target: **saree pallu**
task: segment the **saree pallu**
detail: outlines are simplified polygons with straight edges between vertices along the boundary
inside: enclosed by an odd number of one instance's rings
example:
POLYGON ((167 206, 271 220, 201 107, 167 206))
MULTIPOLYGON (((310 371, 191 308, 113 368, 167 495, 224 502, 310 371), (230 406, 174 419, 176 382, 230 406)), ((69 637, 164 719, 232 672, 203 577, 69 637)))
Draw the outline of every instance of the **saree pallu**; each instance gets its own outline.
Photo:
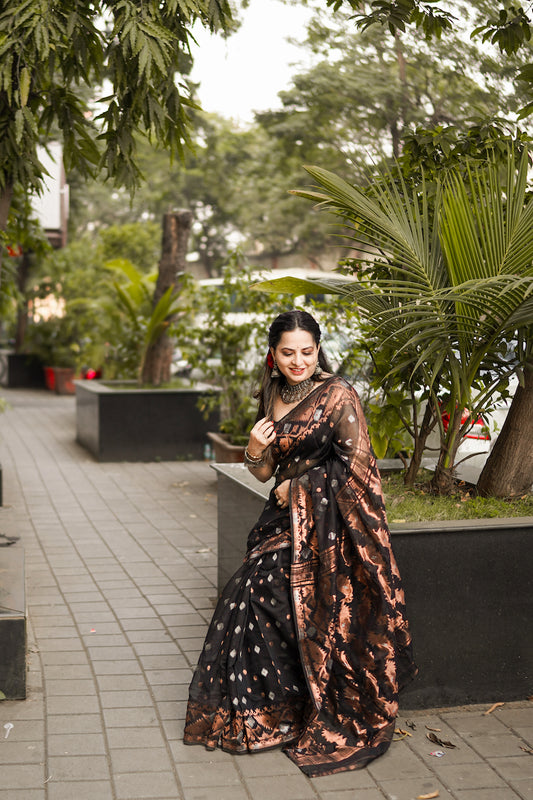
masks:
POLYGON ((283 744, 285 753, 310 777, 361 767, 388 749, 394 731, 399 689, 416 674, 400 577, 391 548, 378 470, 370 445, 363 413, 355 390, 343 378, 331 377, 319 384, 306 398, 275 424, 277 437, 272 454, 277 464, 276 484, 291 479, 289 510, 279 510, 273 492, 249 538, 245 562, 221 594, 190 688, 184 742, 236 752, 258 751, 283 744))

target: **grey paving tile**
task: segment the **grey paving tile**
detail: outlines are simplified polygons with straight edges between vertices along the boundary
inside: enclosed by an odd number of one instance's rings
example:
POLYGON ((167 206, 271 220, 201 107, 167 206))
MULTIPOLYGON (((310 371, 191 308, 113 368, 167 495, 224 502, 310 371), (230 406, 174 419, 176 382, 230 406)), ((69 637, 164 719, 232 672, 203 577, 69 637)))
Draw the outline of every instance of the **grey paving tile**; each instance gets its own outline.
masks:
POLYGON ((297 775, 289 775, 251 778, 253 777, 244 778, 245 784, 254 800, 271 800, 273 796, 278 800, 316 800, 319 788, 319 780, 312 782, 302 774, 297 775), (316 791, 313 783, 317 784, 316 791))
POLYGON ((159 619, 150 617, 151 618, 141 618, 121 619, 121 625, 125 631, 129 634, 130 631, 143 631, 141 630, 151 631, 161 628, 161 623, 159 619))
MULTIPOLYGON (((249 800, 250 796, 243 788, 238 786, 224 787, 217 787, 216 794, 216 800, 249 800)), ((183 791, 185 800, 214 800, 212 788, 185 787, 183 791)))
POLYGON ((438 791, 438 800, 454 800, 454 795, 444 787, 442 783, 434 777, 425 777, 427 778, 405 780, 385 781, 381 781, 379 785, 388 800, 412 800, 422 795, 430 795, 438 791))
POLYGON ((522 755, 504 758, 495 758, 491 759, 490 764, 506 781, 523 780, 530 779, 533 785, 533 756, 527 754, 523 752, 520 754, 522 755))
POLYGON ((442 765, 439 762, 435 767, 435 771, 446 786, 450 787, 452 791, 458 790, 485 789, 500 787, 505 785, 504 781, 487 763, 450 766, 442 765))
MULTIPOLYGON (((158 727, 154 726, 153 727, 135 728, 126 726, 110 728, 107 731, 109 746, 116 749, 121 748, 145 748, 147 753, 150 748, 160 748, 165 746, 164 736, 158 727)), ((149 759, 145 765, 149 768, 149 759)))
POLYGON ((122 708, 146 706, 151 704, 151 696, 148 690, 126 690, 124 691, 104 691, 100 693, 101 704, 104 709, 117 708, 122 708))
MULTIPOLYGON (((320 800, 355 800, 353 790, 337 790, 333 791, 327 791, 323 792, 319 791, 319 795, 320 800)), ((356 800, 383 800, 384 794, 378 789, 364 789, 357 792, 356 800)), ((315 785, 319 787, 320 785, 320 781, 314 781, 315 785)))
POLYGON ((167 740, 171 741, 176 739, 182 742, 184 730, 184 719, 176 719, 175 715, 167 718, 162 717, 162 724, 167 740))
POLYGON ((2 764, 1 786, 3 790, 19 790, 42 789, 44 780, 45 780, 43 766, 23 763, 14 765, 8 764, 2 764))
POLYGON ((518 727, 513 729, 519 737, 520 736, 529 747, 533 748, 533 725, 531 726, 518 727))
POLYGON ((169 656, 173 657, 179 655, 179 649, 177 645, 173 640, 171 640, 164 642, 138 642, 133 645, 134 648, 139 657, 146 656, 169 656))
POLYGON ((526 781, 513 781, 512 787, 518 794, 521 800, 533 800, 533 783, 530 779, 526 781))
POLYGON ((520 707, 502 707, 493 713, 497 716, 499 720, 509 727, 513 728, 532 727, 533 725, 533 702, 529 702, 526 706, 520 707))
POLYGON ((105 724, 107 728, 124 727, 146 727, 159 726, 159 722, 155 708, 151 705, 146 707, 118 708, 104 709, 103 713, 105 724))
POLYGON ((152 686, 152 691, 156 701, 161 702, 169 701, 178 703, 179 701, 188 700, 188 689, 190 681, 192 677, 192 672, 188 669, 188 681, 178 684, 156 685, 152 686))
POLYGON ((47 800, 89 800, 114 800, 112 787, 109 781, 104 781, 95 779, 71 781, 57 781, 52 778, 47 785, 48 796, 47 800))
POLYGON ((59 696, 47 698, 47 713, 58 715, 78 715, 99 713, 99 707, 98 700, 95 695, 75 696, 63 695, 65 696, 59 696))
POLYGON ((93 661, 99 661, 112 660, 110 661, 135 659, 136 656, 131 647, 127 646, 107 647, 92 647, 88 646, 88 651, 92 662, 93 661))
POLYGON ((57 734, 50 734, 48 737, 48 752, 50 756, 75 755, 105 755, 106 748, 103 734, 99 732, 95 733, 84 732, 75 734, 71 732, 57 734))
POLYGON ((154 669, 159 670, 178 668, 185 668, 189 666, 183 655, 176 648, 176 653, 171 655, 149 655, 139 656, 139 659, 146 671, 154 669))
MULTIPOLYGON (((169 742, 171 752, 175 762, 177 765, 190 763, 199 764, 208 763, 206 764, 218 763, 232 760, 237 757, 224 752, 220 749, 214 750, 208 750, 204 747, 199 745, 187 745, 180 739, 175 739, 169 742)), ((239 758, 239 770, 242 774, 242 762, 248 759, 239 758)), ((178 771, 182 768, 178 766, 178 771)), ((254 758, 251 754, 250 758, 254 758)))
POLYGON ((55 665, 65 666, 79 664, 87 664, 88 662, 86 653, 82 650, 78 651, 67 651, 63 650, 58 652, 43 652, 41 656, 44 666, 55 665))
MULTIPOLYGON (((44 727, 44 724, 36 724, 34 720, 22 718, 15 714, 5 713, 0 716, 0 745, 15 742, 34 742, 42 739, 42 735, 44 727), (2 726, 7 723, 11 723, 13 725, 8 734, 8 739, 5 738, 5 732, 2 726)), ((2 707, 5 703, 1 703, 0 708, 4 711, 2 707)))
POLYGON ((485 715, 478 711, 464 712, 451 712, 442 715, 442 720, 454 730, 461 735, 489 735, 507 732, 507 726, 494 713, 490 715, 485 715))
POLYGON ((142 670, 138 661, 134 659, 128 659, 126 660, 117 658, 116 660, 92 660, 92 666, 97 677, 107 675, 133 675, 142 674, 142 670))
POLYGON ((77 652, 81 653, 83 650, 83 646, 79 638, 60 639, 44 638, 42 639, 38 639, 39 649, 41 653, 45 654, 54 652, 62 654, 66 652, 77 652))
POLYGON ((457 800, 519 800, 520 796, 509 787, 500 787, 496 789, 485 788, 483 789, 473 789, 462 791, 457 791, 456 794, 457 800))
POLYGON ((102 729, 102 721, 100 715, 95 713, 93 714, 82 714, 68 715, 64 714, 60 715, 55 715, 49 714, 47 718, 48 735, 60 734, 91 734, 100 733, 102 729))
POLYGON ((45 800, 46 791, 44 788, 40 789, 19 789, 7 788, 0 786, 0 800, 45 800))
POLYGON ((89 695, 95 692, 95 685, 92 677, 87 679, 71 679, 69 674, 68 667, 64 671, 64 677, 62 680, 54 679, 46 679, 46 685, 47 695, 50 697, 65 695, 89 695))
POLYGON ((240 776, 234 764, 234 758, 223 762, 213 763, 204 763, 200 769, 197 764, 185 763, 179 766, 179 778, 183 787, 213 787, 238 785, 240 782, 240 776))
POLYGON ((177 702, 166 701, 157 703, 158 712, 161 718, 164 722, 170 722, 175 721, 180 728, 182 728, 185 717, 187 704, 185 700, 177 702))
POLYGON ((115 749, 111 748, 110 752, 112 771, 116 776, 119 773, 132 773, 145 772, 148 766, 151 772, 165 771, 172 772, 172 763, 166 748, 161 747, 159 748, 153 747, 147 750, 143 747, 138 748, 125 748, 115 749))
POLYGON ((82 679, 92 679, 92 671, 90 666, 86 663, 83 664, 65 665, 48 665, 44 667, 44 671, 47 681, 52 680, 59 680, 64 678, 67 672, 69 680, 82 679))
POLYGON ((471 739, 471 744, 473 748, 485 758, 489 759, 520 754, 520 746, 522 743, 520 739, 510 733, 505 733, 491 736, 478 736, 471 739))
POLYGON ((66 781, 73 780, 77 781, 96 780, 109 780, 109 770, 106 757, 102 755, 90 755, 82 754, 80 755, 71 755, 51 756, 48 761, 48 766, 49 772, 53 777, 54 781, 66 781))
POLYGON ((146 671, 147 680, 151 686, 185 683, 189 684, 192 676, 192 671, 189 667, 185 669, 150 670, 146 671))
MULTIPOLYGON (((2 764, 1 773, 5 765, 26 764, 40 764, 44 763, 44 756, 45 752, 43 739, 38 740, 30 740, 22 741, 14 739, 8 741, 2 740, 0 744, 0 764, 2 764)), ((2 779, 0 774, 0 789, 2 779)))
MULTIPOLYGON (((328 792, 348 790, 360 792, 358 791, 362 789, 374 789, 378 788, 376 782, 365 768, 364 769, 342 772, 331 775, 325 776, 312 780, 313 787, 321 794, 328 792)), ((293 765, 296 774, 301 774, 296 765, 293 765)))
POLYGON ((169 628, 170 633, 176 639, 182 640, 187 639, 195 639, 200 636, 204 637, 207 632, 207 626, 202 623, 201 625, 181 625, 169 628))
POLYGON ((405 741, 393 742, 388 751, 381 757, 370 763, 366 769, 376 781, 420 779, 420 778, 431 777, 432 773, 429 767, 425 765, 417 755, 411 751, 405 741))
POLYGON ((170 772, 159 771, 157 772, 131 773, 123 773, 115 776, 115 781, 116 793, 118 800, 133 800, 149 798, 155 798, 176 797, 178 793, 177 783, 174 774, 170 772))
POLYGON ((98 675, 97 680, 99 690, 104 692, 111 691, 142 690, 146 690, 146 681, 141 671, 135 674, 117 675, 98 675))
POLYGON ((171 638, 170 633, 162 627, 156 627, 155 625, 150 628, 143 630, 128 631, 128 638, 131 643, 144 643, 148 642, 155 643, 168 642, 171 638))

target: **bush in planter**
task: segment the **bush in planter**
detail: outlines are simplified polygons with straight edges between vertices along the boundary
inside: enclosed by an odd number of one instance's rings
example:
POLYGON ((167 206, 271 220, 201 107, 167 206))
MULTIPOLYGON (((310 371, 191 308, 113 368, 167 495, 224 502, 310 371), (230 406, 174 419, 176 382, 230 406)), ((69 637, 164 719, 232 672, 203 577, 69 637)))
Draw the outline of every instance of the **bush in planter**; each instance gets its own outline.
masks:
POLYGON ((243 265, 239 254, 235 254, 223 270, 220 284, 216 288, 199 285, 193 295, 192 308, 195 315, 195 326, 183 330, 178 343, 183 356, 204 381, 218 387, 222 391, 201 400, 206 412, 220 406, 221 418, 220 432, 226 435, 232 444, 245 445, 256 415, 257 406, 252 394, 257 384, 266 354, 267 329, 273 316, 293 306, 289 299, 249 290, 254 279, 251 267, 243 265))

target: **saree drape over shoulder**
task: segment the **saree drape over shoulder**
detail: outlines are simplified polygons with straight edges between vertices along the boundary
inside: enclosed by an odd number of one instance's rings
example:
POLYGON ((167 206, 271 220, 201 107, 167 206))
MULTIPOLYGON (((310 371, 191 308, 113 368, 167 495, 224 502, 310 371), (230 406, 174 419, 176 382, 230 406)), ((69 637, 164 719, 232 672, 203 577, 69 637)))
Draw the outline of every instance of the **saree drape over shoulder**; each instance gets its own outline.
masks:
POLYGON ((190 687, 184 741, 239 753, 283 745, 287 755, 310 777, 361 767, 387 750, 394 732, 399 690, 415 673, 400 577, 391 548, 379 473, 370 445, 366 424, 357 393, 343 378, 329 377, 275 424, 277 437, 271 452, 277 465, 276 484, 291 478, 289 509, 278 509, 273 491, 249 536, 245 561, 221 595, 190 687))

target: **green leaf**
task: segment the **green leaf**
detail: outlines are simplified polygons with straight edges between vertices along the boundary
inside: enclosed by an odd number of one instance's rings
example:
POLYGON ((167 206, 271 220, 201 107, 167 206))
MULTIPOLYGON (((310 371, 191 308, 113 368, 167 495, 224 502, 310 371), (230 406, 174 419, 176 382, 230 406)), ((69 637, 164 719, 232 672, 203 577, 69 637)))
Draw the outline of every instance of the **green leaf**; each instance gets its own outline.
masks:
POLYGON ((21 106, 26 106, 28 101, 30 86, 31 78, 30 73, 27 67, 23 67, 20 74, 19 83, 20 98, 21 106))
POLYGON ((347 282, 340 279, 329 278, 306 279, 287 277, 279 278, 262 281, 252 284, 250 288, 257 291, 297 295, 307 294, 316 295, 324 294, 324 291, 334 294, 344 294, 347 282))

